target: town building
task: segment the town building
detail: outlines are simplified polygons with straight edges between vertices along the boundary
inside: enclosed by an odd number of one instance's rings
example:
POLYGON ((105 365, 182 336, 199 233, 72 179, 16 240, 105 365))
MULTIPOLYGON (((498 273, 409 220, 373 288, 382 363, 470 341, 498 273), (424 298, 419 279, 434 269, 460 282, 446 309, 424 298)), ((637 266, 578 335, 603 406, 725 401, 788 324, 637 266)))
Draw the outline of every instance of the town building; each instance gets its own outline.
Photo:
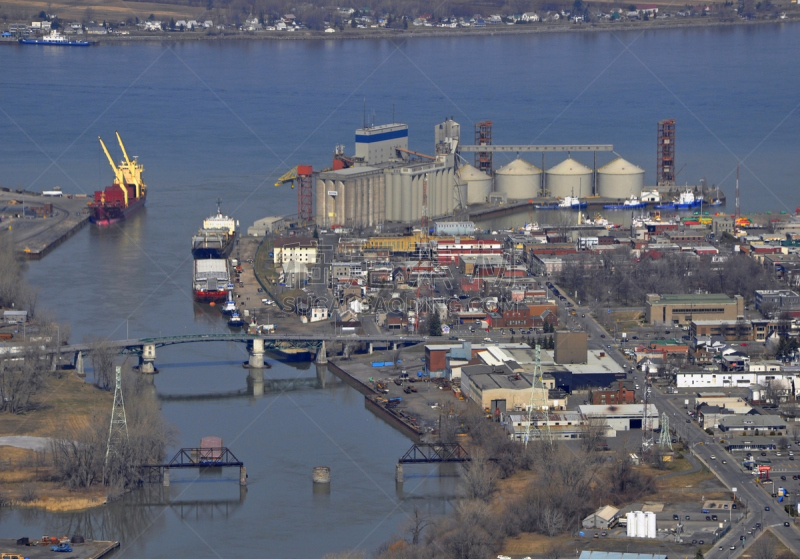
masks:
POLYGON ((318 240, 311 238, 287 237, 282 237, 274 239, 273 250, 273 257, 275 265, 281 265, 286 262, 293 261, 305 263, 315 264, 317 260, 318 244, 318 240))
POLYGON ((744 317, 744 300, 739 294, 732 298, 724 294, 684 294, 668 295, 648 294, 646 302, 646 319, 649 324, 676 324, 685 325, 696 319, 709 320, 726 320, 734 323, 739 317, 744 317))
POLYGON ((752 431, 754 435, 756 431, 763 432, 774 432, 780 435, 785 434, 786 430, 786 422, 778 416, 772 415, 745 415, 735 414, 719 418, 718 428, 725 433, 730 431, 741 432, 752 431))
POLYGON ((590 391, 592 405, 608 405, 631 404, 635 403, 635 387, 633 381, 627 381, 619 380, 616 386, 613 385, 605 389, 595 390, 590 391))
POLYGON ((764 315, 770 315, 777 316, 781 313, 788 311, 800 311, 800 295, 793 291, 789 290, 755 290, 755 303, 756 309, 764 315))

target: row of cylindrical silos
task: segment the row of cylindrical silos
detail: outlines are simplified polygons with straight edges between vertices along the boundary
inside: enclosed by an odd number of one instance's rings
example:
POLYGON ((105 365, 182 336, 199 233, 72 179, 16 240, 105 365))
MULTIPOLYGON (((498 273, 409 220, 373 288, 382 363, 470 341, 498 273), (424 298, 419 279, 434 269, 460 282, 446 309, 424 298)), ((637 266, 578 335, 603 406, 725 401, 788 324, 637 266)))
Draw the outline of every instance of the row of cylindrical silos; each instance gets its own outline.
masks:
POLYGON ((426 213, 428 217, 433 217, 451 214, 457 205, 453 190, 453 169, 439 166, 426 170, 411 170, 407 168, 392 169, 385 171, 386 214, 386 221, 396 221, 411 222, 419 220, 422 216, 424 202, 427 197, 426 213))
POLYGON ((620 199, 640 196, 644 186, 644 170, 622 158, 618 158, 598 169, 596 191, 593 178, 594 172, 591 168, 569 157, 543 173, 541 169, 520 158, 497 170, 494 179, 470 165, 465 165, 458 171, 458 183, 466 187, 468 204, 485 203, 492 192, 504 194, 508 200, 534 198, 543 196, 562 198, 572 196, 581 198, 595 194, 601 197, 620 199))

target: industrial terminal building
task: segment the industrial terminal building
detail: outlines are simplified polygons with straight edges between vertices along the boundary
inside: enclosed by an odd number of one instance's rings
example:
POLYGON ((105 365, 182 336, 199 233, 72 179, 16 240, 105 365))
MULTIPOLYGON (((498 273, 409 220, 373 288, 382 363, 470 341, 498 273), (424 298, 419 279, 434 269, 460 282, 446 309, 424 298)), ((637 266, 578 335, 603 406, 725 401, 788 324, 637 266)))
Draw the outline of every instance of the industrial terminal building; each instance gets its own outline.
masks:
POLYGON ((483 204, 492 200, 515 201, 545 197, 556 198, 597 196, 620 200, 641 196, 644 186, 644 170, 619 157, 597 169, 597 151, 613 151, 612 145, 549 145, 535 146, 495 145, 491 143, 491 122, 484 122, 476 127, 475 145, 463 145, 460 125, 450 118, 435 126, 433 156, 410 150, 408 145, 409 125, 398 123, 364 127, 355 131, 355 156, 344 155, 344 146, 337 146, 333 168, 316 174, 314 219, 319 226, 374 227, 389 222, 413 223, 447 216, 472 204, 483 204), (493 171, 494 153, 513 152, 518 156, 507 164, 493 171), (545 168, 545 152, 566 152, 567 157, 550 168, 545 168), (572 158, 571 152, 594 152, 594 166, 590 167, 572 158), (537 167, 518 155, 523 152, 542 152, 542 167, 537 167), (466 163, 464 157, 469 152, 475 153, 475 166, 466 163))

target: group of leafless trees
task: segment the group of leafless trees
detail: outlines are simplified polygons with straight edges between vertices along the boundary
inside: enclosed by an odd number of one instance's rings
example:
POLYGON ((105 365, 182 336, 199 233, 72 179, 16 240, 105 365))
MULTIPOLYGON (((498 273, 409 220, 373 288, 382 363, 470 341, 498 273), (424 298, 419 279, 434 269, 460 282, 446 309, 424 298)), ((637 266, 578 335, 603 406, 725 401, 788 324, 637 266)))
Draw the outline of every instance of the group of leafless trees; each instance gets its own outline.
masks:
POLYGON ((778 279, 757 262, 744 256, 732 255, 724 262, 712 262, 710 258, 679 252, 667 252, 655 259, 645 255, 638 261, 632 258, 630 247, 621 247, 615 250, 594 254, 581 254, 579 258, 566 261, 557 279, 559 285, 571 294, 577 291, 579 300, 613 306, 630 306, 643 305, 647 294, 651 293, 666 294, 704 292, 743 296, 747 304, 753 303, 755 289, 772 289, 778 286, 778 279))
POLYGON ((107 445, 109 434, 111 408, 97 411, 86 424, 66 426, 52 442, 50 449, 55 479, 72 488, 86 488, 105 482, 111 489, 111 493, 124 491, 139 483, 141 475, 140 465, 163 462, 166 447, 174 436, 173 429, 167 425, 163 418, 151 386, 143 376, 133 371, 128 367, 124 367, 122 377, 123 392, 127 424, 127 436, 118 438, 114 452, 106 459, 107 445))
MULTIPOLYGON (((459 431, 466 429, 470 436, 470 462, 464 465, 462 478, 463 498, 450 516, 434 517, 424 514, 416 507, 409 513, 401 534, 384 544, 373 556, 382 559, 468 559, 495 556, 501 549, 505 538, 530 531, 552 537, 579 529, 582 519, 598 507, 609 503, 617 505, 646 496, 653 488, 652 479, 632 464, 625 448, 612 452, 598 451, 598 445, 604 441, 605 425, 600 419, 587 426, 581 446, 557 442, 532 441, 526 446, 510 439, 500 424, 487 420, 479 410, 472 409, 461 415, 447 413, 442 419, 439 438, 444 442, 455 442, 459 431), (491 503, 498 481, 521 470, 536 471, 536 477, 514 496, 505 498, 501 504, 491 503)), ((555 546, 544 556, 554 559, 567 556, 562 548, 555 546)), ((365 557, 357 553, 348 552, 328 557, 341 559, 365 557)))

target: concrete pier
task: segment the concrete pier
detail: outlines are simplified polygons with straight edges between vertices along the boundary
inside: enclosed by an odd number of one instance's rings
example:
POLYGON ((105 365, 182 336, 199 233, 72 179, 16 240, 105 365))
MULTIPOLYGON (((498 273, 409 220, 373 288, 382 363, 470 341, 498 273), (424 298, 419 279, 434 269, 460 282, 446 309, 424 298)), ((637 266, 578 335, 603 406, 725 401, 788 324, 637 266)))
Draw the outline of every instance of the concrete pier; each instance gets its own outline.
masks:
POLYGON ((324 389, 326 387, 326 383, 327 363, 323 364, 318 362, 315 363, 317 382, 319 387, 324 389))
POLYGON ((163 471, 163 479, 162 483, 164 487, 168 487, 170 484, 170 479, 169 468, 164 468, 163 471))
POLYGON ((330 484, 331 474, 330 467, 324 466, 318 466, 313 468, 312 473, 312 479, 315 484, 330 484))
POLYGON ((255 338, 252 342, 248 364, 250 368, 264 369, 264 340, 260 338, 255 338))
POLYGON ((402 484, 404 481, 404 477, 403 466, 400 462, 396 464, 396 469, 395 480, 397 484, 402 484))
POLYGON ((146 374, 152 374, 156 373, 155 365, 154 365, 156 357, 155 344, 146 344, 142 346, 142 353, 140 357, 139 372, 146 374))
POLYGON ((75 369, 77 376, 82 377, 86 376, 85 375, 84 362, 82 352, 78 351, 76 354, 75 363, 75 369))
POLYGON ((327 354, 326 345, 324 341, 322 341, 319 349, 316 356, 316 363, 321 364, 327 364, 327 354))
POLYGON ((247 382, 251 395, 256 396, 262 396, 264 393, 264 372, 262 368, 255 368, 251 366, 249 370, 247 382))
POLYGON ((370 342, 368 346, 368 354, 371 355, 373 354, 373 343, 370 342))
POLYGON ((246 486, 247 484, 247 476, 246 467, 241 465, 240 470, 240 477, 239 482, 240 486, 246 486))

